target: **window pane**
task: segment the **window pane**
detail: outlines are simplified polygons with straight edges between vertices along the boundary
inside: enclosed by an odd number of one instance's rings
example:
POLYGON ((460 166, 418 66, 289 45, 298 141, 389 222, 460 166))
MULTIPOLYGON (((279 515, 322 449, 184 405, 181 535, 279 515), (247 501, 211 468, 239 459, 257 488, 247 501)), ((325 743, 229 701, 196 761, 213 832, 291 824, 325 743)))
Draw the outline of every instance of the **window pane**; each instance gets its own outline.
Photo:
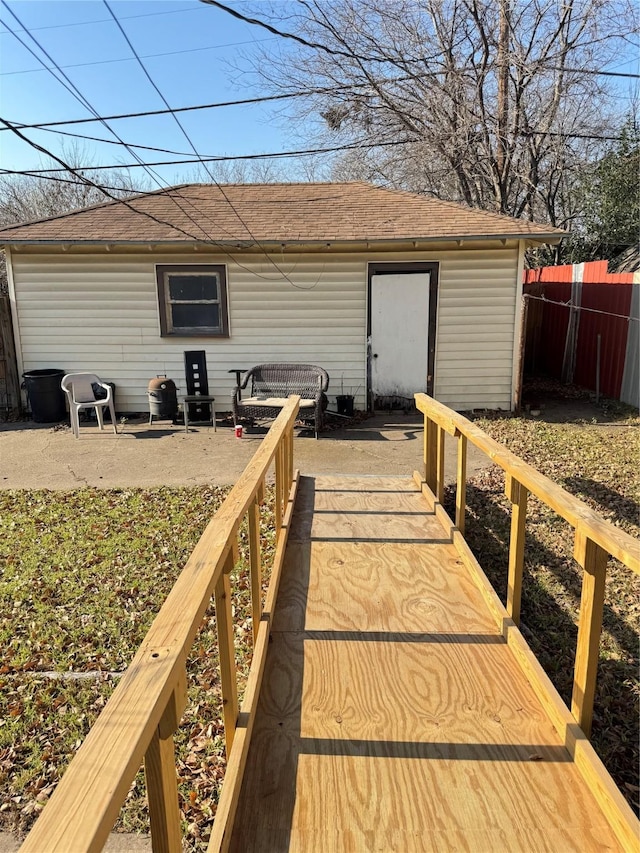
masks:
POLYGON ((213 274, 204 275, 174 274, 168 275, 169 289, 169 295, 171 300, 185 300, 189 301, 196 300, 218 299, 218 277, 213 274))
POLYGON ((171 309, 174 329, 185 328, 211 328, 216 329, 220 328, 220 317, 219 306, 216 304, 197 304, 193 305, 185 304, 172 304, 171 309))

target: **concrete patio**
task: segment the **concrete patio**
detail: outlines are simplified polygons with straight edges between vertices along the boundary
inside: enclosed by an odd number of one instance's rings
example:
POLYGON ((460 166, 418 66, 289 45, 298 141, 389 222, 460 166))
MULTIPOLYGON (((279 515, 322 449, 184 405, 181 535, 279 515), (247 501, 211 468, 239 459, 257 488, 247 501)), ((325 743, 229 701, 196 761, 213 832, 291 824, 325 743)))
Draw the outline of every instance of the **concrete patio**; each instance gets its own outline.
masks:
MULTIPOLYGON (((230 421, 221 424, 219 417, 217 432, 209 426, 191 426, 187 435, 183 427, 157 421, 151 426, 144 420, 128 421, 118 426, 119 434, 115 436, 109 424, 102 433, 96 425, 82 424, 80 438, 76 440, 68 425, 40 425, 30 422, 0 423, 0 489, 73 489, 85 486, 97 488, 210 485, 226 485, 234 483, 254 453, 267 428, 245 431, 242 439, 236 438, 230 421)), ((414 470, 421 470, 423 447, 422 419, 417 413, 380 414, 348 427, 325 431, 316 442, 311 430, 297 429, 294 444, 294 465, 306 474, 410 474, 414 470)), ((452 482, 455 478, 455 441, 447 439, 445 475, 452 482)), ((487 462, 469 446, 468 470, 470 474, 487 462)))

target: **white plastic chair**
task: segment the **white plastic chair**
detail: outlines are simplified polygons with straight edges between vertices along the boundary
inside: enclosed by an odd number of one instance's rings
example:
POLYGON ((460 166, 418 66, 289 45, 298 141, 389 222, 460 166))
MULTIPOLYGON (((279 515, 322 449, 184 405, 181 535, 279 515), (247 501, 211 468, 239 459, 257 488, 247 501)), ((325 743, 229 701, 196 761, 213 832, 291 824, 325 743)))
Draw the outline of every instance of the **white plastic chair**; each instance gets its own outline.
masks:
POLYGON ((90 373, 75 373, 65 375, 61 382, 61 386, 68 398, 71 424, 75 437, 79 439, 79 413, 81 409, 95 408, 97 418, 100 429, 104 429, 103 408, 108 406, 114 431, 117 435, 116 419, 113 398, 112 388, 101 380, 97 375, 90 373), (106 390, 106 399, 96 399, 92 384, 96 384, 106 390))

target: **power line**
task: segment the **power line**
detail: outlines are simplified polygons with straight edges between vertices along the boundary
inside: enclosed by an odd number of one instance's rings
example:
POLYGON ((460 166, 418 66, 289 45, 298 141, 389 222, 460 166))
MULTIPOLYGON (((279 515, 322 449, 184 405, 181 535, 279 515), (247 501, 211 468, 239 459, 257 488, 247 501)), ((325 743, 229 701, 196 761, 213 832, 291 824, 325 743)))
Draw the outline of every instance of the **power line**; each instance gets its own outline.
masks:
MULTIPOLYGON (((337 146, 266 153, 238 155, 204 156, 197 159, 155 161, 142 163, 80 166, 76 168, 91 171, 105 171, 117 169, 128 169, 150 167, 180 165, 196 165, 200 163, 246 161, 268 159, 276 159, 315 155, 329 153, 337 153, 342 151, 391 147, 409 144, 417 140, 394 140, 375 143, 361 143, 345 144, 337 146)), ((6 174, 21 174, 40 175, 55 174, 64 170, 55 168, 38 168, 21 170, 4 169, 0 171, 6 174)))
MULTIPOLYGON (((60 120, 34 123, 14 122, 15 126, 24 129, 48 130, 56 127, 80 124, 148 117, 193 111, 253 105, 283 100, 307 97, 314 95, 341 93, 348 93, 356 89, 365 88, 372 88, 370 83, 355 83, 349 85, 313 88, 302 91, 219 102, 191 105, 169 109, 161 109, 115 114, 97 117, 85 117, 77 119, 60 120)), ((407 82, 417 79, 415 75, 390 78, 384 81, 386 85, 403 82, 407 82)), ((605 73, 582 70, 582 73, 605 73)), ((431 76, 441 72, 433 71, 427 76, 431 76)), ((628 75, 639 79, 640 75, 628 75)), ((9 129, 0 128, 0 133, 9 129)), ((599 138, 591 136, 587 138, 599 138)))
MULTIPOLYGON (((65 79, 72 88, 61 80, 51 71, 52 75, 59 82, 84 106, 98 118, 101 122, 127 149, 161 189, 167 189, 168 185, 151 169, 140 158, 98 114, 89 102, 82 94, 64 72, 59 69, 55 61, 22 23, 16 14, 10 9, 5 0, 1 0, 2 4, 23 29, 27 32, 31 39, 65 79)), ((212 244, 220 249, 240 267, 265 280, 270 278, 254 271, 250 270, 234 258, 226 248, 213 239, 200 222, 196 221, 179 202, 177 198, 181 198, 189 205, 202 217, 208 218, 192 201, 181 196, 179 192, 175 191, 167 195, 179 209, 200 232, 205 235, 205 239, 198 237, 171 223, 162 223, 179 231, 192 239, 212 244)), ((41 146, 30 140, 9 122, 3 119, 2 122, 23 140, 36 149, 49 156, 82 181, 100 189, 98 185, 67 165, 64 161, 41 146)), ((16 33, 13 34, 37 60, 43 64, 42 59, 30 49, 16 33)), ((109 192, 101 191, 114 201, 122 201, 112 196, 109 192)), ((131 205, 125 202, 132 211, 147 214, 143 211, 139 211, 131 205)), ((161 222, 157 217, 150 216, 157 221, 161 222)), ((285 274, 280 271, 281 276, 285 274)), ((267 253, 263 250, 267 258, 267 253)))
MULTIPOLYGON (((269 38, 262 39, 242 41, 211 46, 174 51, 157 53, 144 55, 143 58, 154 58, 194 53, 215 50, 235 46, 260 43, 272 40, 269 38)), ((125 57, 123 58, 111 59, 57 66, 62 69, 66 69, 77 68, 134 61, 133 57, 125 57)), ((23 74, 39 72, 45 70, 53 70, 45 66, 44 68, 40 68, 26 69, 14 71, 0 72, 0 77, 14 76, 23 74)), ((5 32, 11 32, 9 29, 5 32)))
MULTIPOLYGON (((363 84, 346 85, 344 86, 322 87, 297 92, 220 102, 165 109, 161 109, 110 115, 94 118, 85 117, 85 118, 28 124, 15 122, 15 126, 25 129, 46 129, 61 126, 136 118, 227 107, 251 105, 294 98, 305 97, 316 94, 323 94, 347 91, 358 88, 368 88, 370 84, 363 84)), ((413 79, 413 76, 393 79, 386 82, 401 82, 413 79)))
MULTIPOLYGON (((260 19, 247 17, 236 10, 223 4, 217 0, 200 0, 201 3, 215 7, 237 19, 249 24, 260 27, 281 38, 292 40, 304 46, 319 50, 330 55, 365 62, 372 62, 392 64, 396 65, 401 64, 425 63, 433 60, 442 54, 430 57, 404 58, 399 62, 389 57, 366 56, 352 52, 331 48, 324 44, 310 41, 298 35, 278 29, 260 19)), ((640 79, 640 74, 602 71, 598 70, 569 68, 561 66, 550 66, 534 63, 535 67, 544 70, 551 70, 634 79, 640 79)))
MULTIPOLYGON (((53 70, 49 72, 72 96, 101 122, 104 126, 129 152, 144 169, 159 188, 166 188, 167 184, 149 167, 143 161, 136 152, 129 147, 98 113, 66 74, 58 66, 54 59, 30 32, 13 10, 8 5, 6 0, 1 0, 2 4, 28 35, 29 37, 64 79, 60 79, 53 70)), ((43 61, 7 23, 0 21, 31 54, 37 61, 44 65, 43 61)), ((173 202, 192 223, 198 229, 207 237, 210 236, 200 223, 193 219, 174 197, 173 202)), ((193 202, 188 202, 194 207, 193 202)))
POLYGON ((161 219, 145 211, 137 210, 128 200, 114 197, 109 190, 86 176, 56 155, 42 146, 29 139, 22 133, 20 129, 14 126, 7 120, 0 116, 0 122, 22 140, 42 153, 56 161, 62 166, 64 171, 74 175, 80 183, 90 186, 100 191, 111 200, 123 204, 135 213, 143 215, 153 220, 158 224, 165 225, 194 240, 201 240, 178 226, 161 219))
MULTIPOLYGON (((109 19, 100 19, 93 21, 69 22, 64 24, 46 25, 38 27, 31 27, 31 32, 42 30, 66 28, 78 26, 83 26, 109 22, 109 19)), ((179 14, 199 10, 198 6, 179 9, 148 13, 143 13, 135 15, 123 16, 123 19, 127 19, 144 18, 148 17, 172 14, 179 14)), ((25 27, 20 31, 28 32, 25 27)), ((2 35, 3 31, 0 31, 0 35, 2 35)), ((6 30, 7 33, 11 31, 6 30)))
MULTIPOLYGON (((101 192, 111 201, 122 204, 134 213, 145 217, 156 223, 167 227, 199 243, 210 244, 231 260, 239 267, 255 277, 270 281, 274 280, 242 264, 225 246, 209 236, 205 239, 193 234, 176 224, 160 218, 149 212, 135 207, 130 199, 118 197, 111 194, 111 189, 97 183, 80 172, 50 151, 31 140, 22 133, 20 129, 14 126, 8 121, 0 116, 0 122, 22 140, 42 153, 56 161, 63 167, 63 171, 70 173, 77 178, 78 182, 94 188, 101 192)), ((176 188, 165 187, 161 190, 165 196, 175 202, 175 195, 178 195, 176 188)), ((137 193, 133 200, 156 195, 157 191, 146 193, 137 193)), ((71 183, 69 179, 53 179, 71 183)), ((119 192, 125 192, 120 188, 114 188, 119 192)), ((186 216, 189 215, 183 210, 186 216)))
MULTIPOLYGON (((76 185, 80 184, 87 185, 85 181, 81 181, 70 178, 65 178, 55 175, 43 175, 26 171, 0 170, 0 175, 8 174, 34 178, 43 180, 76 185)), ((119 186, 113 186, 101 183, 95 187, 101 191, 105 190, 109 191, 122 193, 129 196, 143 196, 156 194, 157 190, 149 191, 140 191, 130 188, 119 186)), ((0 122, 6 121, 0 117, 0 122)), ((121 201, 121 197, 114 200, 121 201)), ((82 174, 79 168, 77 173, 82 174)))
MULTIPOLYGON (((420 143, 419 138, 376 142, 366 142, 348 143, 332 146, 238 155, 199 155, 195 158, 131 163, 115 163, 107 165, 95 165, 79 166, 76 168, 91 171, 102 171, 167 166, 179 166, 221 162, 248 161, 270 159, 276 160, 349 151, 393 147, 420 143)), ((546 136, 554 138, 577 139, 588 139, 604 141, 619 141, 621 136, 588 134, 576 134, 547 131, 523 131, 518 135, 525 137, 546 136)), ((139 148, 166 153, 172 153, 187 157, 186 152, 176 152, 172 150, 74 134, 78 138, 113 144, 121 144, 128 148, 139 148)), ((60 173, 63 169, 45 168, 34 168, 21 170, 4 169, 0 170, 3 174, 29 175, 34 176, 60 173)))
POLYGON ((253 241, 263 251, 265 258, 293 287, 297 287, 272 258, 268 254, 254 235, 246 222, 209 169, 198 152, 196 147, 182 123, 172 110, 166 98, 150 74, 126 33, 122 25, 113 11, 107 0, 102 0, 143 72, 151 85, 161 99, 167 109, 171 110, 172 117, 198 159, 225 200, 253 241))
MULTIPOLYGON (((322 51, 330 55, 365 62, 372 62, 398 65, 396 61, 387 57, 368 56, 351 52, 331 48, 321 43, 311 42, 304 38, 295 34, 280 30, 259 19, 248 17, 216 0, 200 0, 203 4, 212 6, 221 10, 235 18, 249 24, 260 27, 277 36, 292 40, 307 47, 322 51)), ((411 64, 419 63, 424 64, 437 57, 419 57, 417 58, 403 58, 402 63, 411 64)))

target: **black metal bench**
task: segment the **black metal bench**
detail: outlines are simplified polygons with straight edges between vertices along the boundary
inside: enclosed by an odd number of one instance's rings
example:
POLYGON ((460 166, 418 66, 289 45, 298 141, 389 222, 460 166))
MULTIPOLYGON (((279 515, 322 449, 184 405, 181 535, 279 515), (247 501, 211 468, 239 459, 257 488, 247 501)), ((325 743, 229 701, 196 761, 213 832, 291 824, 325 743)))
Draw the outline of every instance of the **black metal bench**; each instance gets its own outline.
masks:
POLYGON ((323 423, 323 412, 326 405, 326 393, 329 383, 329 376, 325 370, 314 365, 286 363, 271 363, 256 365, 246 372, 241 382, 236 386, 232 401, 234 425, 243 420, 257 420, 277 417, 289 396, 295 394, 301 396, 300 409, 300 418, 313 417, 316 439, 323 423), (242 396, 241 391, 250 388, 250 396, 242 396))

